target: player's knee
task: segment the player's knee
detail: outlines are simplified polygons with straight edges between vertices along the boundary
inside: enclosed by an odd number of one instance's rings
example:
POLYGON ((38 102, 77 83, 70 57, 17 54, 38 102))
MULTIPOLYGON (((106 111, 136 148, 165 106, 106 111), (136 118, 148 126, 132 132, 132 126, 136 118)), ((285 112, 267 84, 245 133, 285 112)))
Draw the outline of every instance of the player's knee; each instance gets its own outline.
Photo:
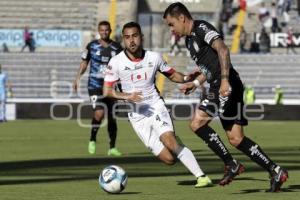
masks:
POLYGON ((229 139, 229 143, 233 146, 237 147, 241 142, 243 139, 243 137, 239 136, 232 136, 227 139, 229 139))
POLYGON ((160 154, 158 156, 159 159, 163 162, 168 165, 172 165, 176 163, 176 159, 175 157, 171 152, 171 151, 166 148, 164 148, 160 154))
POLYGON ((102 113, 95 112, 94 116, 95 120, 99 121, 103 121, 102 120, 104 116, 103 117, 102 113))
POLYGON ((174 165, 176 162, 176 160, 174 156, 167 156, 163 158, 162 161, 167 165, 174 165))
POLYGON ((196 132, 199 128, 203 127, 206 123, 204 121, 200 120, 192 120, 190 124, 190 127, 193 132, 196 132))

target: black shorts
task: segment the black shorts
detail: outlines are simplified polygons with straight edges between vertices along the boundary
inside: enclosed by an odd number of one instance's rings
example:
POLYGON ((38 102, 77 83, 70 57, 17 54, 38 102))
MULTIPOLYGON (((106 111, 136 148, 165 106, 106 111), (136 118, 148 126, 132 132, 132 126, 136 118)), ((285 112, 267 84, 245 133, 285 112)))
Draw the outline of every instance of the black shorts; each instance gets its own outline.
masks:
POLYGON ((109 113, 110 111, 111 113, 114 103, 115 105, 116 99, 105 97, 103 95, 103 91, 100 87, 99 89, 89 89, 88 91, 89 95, 93 110, 102 110, 107 108, 109 113))
POLYGON ((244 87, 241 81, 237 72, 232 68, 230 70, 229 82, 232 90, 230 95, 224 106, 223 105, 224 113, 220 112, 220 107, 219 92, 220 84, 215 85, 211 84, 209 89, 207 93, 202 96, 201 102, 198 109, 202 110, 212 117, 216 116, 218 115, 222 124, 223 128, 226 130, 230 130, 234 124, 238 124, 244 126, 248 125, 248 121, 245 116, 244 111, 244 104, 243 99, 244 87))

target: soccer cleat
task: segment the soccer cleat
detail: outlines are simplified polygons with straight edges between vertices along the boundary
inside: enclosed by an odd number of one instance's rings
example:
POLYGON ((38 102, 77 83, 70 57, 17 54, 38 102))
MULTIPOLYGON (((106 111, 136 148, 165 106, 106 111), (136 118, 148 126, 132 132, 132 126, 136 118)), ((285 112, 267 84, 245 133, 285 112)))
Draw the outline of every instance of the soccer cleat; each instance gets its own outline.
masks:
POLYGON ((279 192, 283 183, 287 181, 288 177, 288 171, 277 166, 271 173, 270 185, 270 189, 265 192, 279 192))
POLYGON ((244 172, 245 170, 244 166, 242 164, 235 160, 233 160, 233 163, 234 164, 225 166, 225 173, 223 177, 219 182, 219 185, 224 186, 227 184, 228 184, 238 175, 244 172))
POLYGON ((96 142, 94 141, 90 141, 88 147, 88 152, 91 154, 95 154, 96 150, 96 142))
POLYGON ((108 155, 109 156, 120 156, 123 154, 116 148, 111 148, 110 150, 109 148, 108 155))
POLYGON ((213 184, 209 177, 207 176, 203 176, 205 177, 198 177, 197 180, 197 185, 196 183, 195 188, 209 187, 214 185, 213 184))

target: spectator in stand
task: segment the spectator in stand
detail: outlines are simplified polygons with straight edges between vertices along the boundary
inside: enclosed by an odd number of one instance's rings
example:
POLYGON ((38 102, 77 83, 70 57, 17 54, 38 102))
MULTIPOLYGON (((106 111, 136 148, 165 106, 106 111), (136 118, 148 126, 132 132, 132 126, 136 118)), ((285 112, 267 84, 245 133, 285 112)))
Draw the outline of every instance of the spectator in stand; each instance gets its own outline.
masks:
POLYGON ((260 44, 259 47, 261 53, 269 53, 270 51, 270 38, 265 28, 262 28, 262 30, 259 37, 260 44))
POLYGON ((30 41, 30 33, 28 28, 27 25, 24 29, 23 37, 24 41, 24 45, 21 50, 22 53, 27 46, 30 50, 30 44, 31 46, 30 41))
POLYGON ((298 15, 298 19, 300 19, 300 0, 297 0, 297 7, 298 15))
POLYGON ((291 9, 292 4, 292 0, 285 0, 285 5, 286 3, 285 7, 285 11, 288 13, 291 9))
POLYGON ((259 10, 259 20, 261 23, 265 23, 264 22, 269 15, 269 11, 266 7, 264 2, 262 2, 260 7, 259 10))
POLYGON ((32 32, 30 32, 30 42, 29 51, 31 52, 35 52, 36 46, 34 37, 34 33, 32 32))
POLYGON ((289 54, 290 50, 295 54, 297 54, 297 53, 294 47, 293 34, 293 28, 291 27, 290 26, 287 32, 286 43, 287 50, 287 54, 289 54))
POLYGON ((280 32, 280 29, 278 25, 277 11, 276 4, 275 2, 272 2, 271 7, 271 11, 272 25, 271 29, 273 33, 278 32, 280 32))
POLYGON ((254 104, 256 99, 255 91, 254 90, 252 86, 251 85, 247 85, 245 86, 244 95, 244 100, 245 104, 254 104))
POLYGON ((2 45, 1 52, 7 53, 8 51, 9 53, 9 49, 6 43, 4 42, 2 45))
POLYGON ((247 3, 247 1, 245 0, 239 0, 239 6, 240 10, 242 10, 246 11, 247 3))
POLYGON ((284 27, 288 25, 290 21, 290 17, 289 12, 291 8, 291 4, 292 4, 291 0, 283 0, 285 1, 279 3, 283 4, 279 7, 281 7, 280 12, 283 17, 283 22, 281 22, 282 27, 284 27))
POLYGON ((227 34, 228 32, 228 24, 230 17, 229 13, 225 11, 227 10, 223 9, 221 13, 220 19, 221 23, 221 29, 224 39, 227 34))
POLYGON ((278 12, 280 15, 281 17, 283 15, 285 2, 287 0, 278 0, 277 6, 278 12))
POLYGON ((274 98, 275 102, 275 105, 282 105, 283 103, 283 91, 280 85, 276 85, 275 89, 273 90, 275 90, 275 94, 274 98))
POLYGON ((228 33, 228 23, 230 19, 231 16, 233 15, 232 0, 223 0, 223 4, 221 13, 220 14, 220 30, 222 33, 223 39, 228 33))
POLYGON ((244 53, 248 51, 246 50, 245 47, 247 40, 247 34, 243 26, 241 27, 240 40, 240 53, 244 53))
POLYGON ((171 46, 170 51, 170 55, 174 56, 178 54, 179 53, 181 53, 181 48, 179 44, 179 42, 181 37, 173 32, 171 34, 171 41, 170 39, 171 46), (176 53, 175 50, 175 46, 178 50, 176 53))
POLYGON ((122 30, 119 24, 116 25, 115 34, 115 40, 117 43, 121 43, 122 41, 121 42, 122 38, 122 30))
POLYGON ((35 50, 35 44, 34 44, 35 42, 33 38, 33 34, 31 31, 30 33, 27 25, 24 29, 23 37, 24 41, 24 45, 21 50, 22 53, 26 47, 28 47, 30 52, 34 52, 35 50))

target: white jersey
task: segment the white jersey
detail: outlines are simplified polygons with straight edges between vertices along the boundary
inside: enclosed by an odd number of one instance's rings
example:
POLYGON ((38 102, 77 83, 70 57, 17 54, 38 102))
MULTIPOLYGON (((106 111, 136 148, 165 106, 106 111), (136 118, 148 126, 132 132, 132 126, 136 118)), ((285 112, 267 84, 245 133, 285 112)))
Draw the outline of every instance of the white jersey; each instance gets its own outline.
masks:
MULTIPOLYGON (((126 93, 138 92, 141 91, 142 93, 143 99, 140 103, 136 103, 140 108, 144 107, 146 109, 138 109, 134 114, 138 114, 145 115, 149 110, 146 108, 156 103, 161 98, 155 85, 155 79, 157 71, 166 74, 171 74, 175 71, 173 68, 169 67, 167 63, 163 60, 162 56, 158 53, 150 51, 146 51, 143 59, 137 61, 133 61, 128 58, 124 51, 123 51, 112 58, 108 64, 106 73, 105 78, 105 84, 111 85, 116 82, 120 81, 122 87, 122 91, 126 93)), ((135 116, 139 119, 141 117, 135 116)))

